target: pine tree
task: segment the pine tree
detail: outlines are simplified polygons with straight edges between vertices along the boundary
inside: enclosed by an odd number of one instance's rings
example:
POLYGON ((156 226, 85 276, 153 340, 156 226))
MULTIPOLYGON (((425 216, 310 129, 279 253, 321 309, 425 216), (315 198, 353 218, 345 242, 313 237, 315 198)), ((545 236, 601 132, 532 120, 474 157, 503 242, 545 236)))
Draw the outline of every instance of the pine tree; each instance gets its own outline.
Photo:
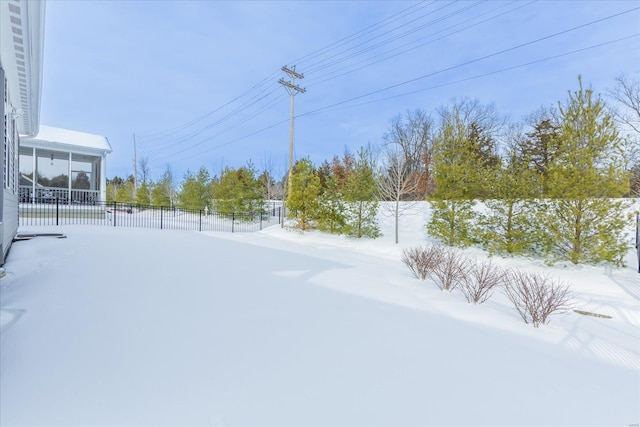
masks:
POLYGON ((492 181, 492 191, 490 197, 485 200, 486 211, 482 214, 480 223, 482 224, 483 230, 481 234, 484 245, 492 252, 515 254, 520 254, 533 249, 536 244, 537 229, 532 218, 536 208, 535 197, 539 195, 541 180, 535 169, 530 168, 528 162, 521 160, 515 152, 511 152, 505 164, 498 168, 492 181))
POLYGON ((136 204, 143 205, 147 206, 151 204, 151 190, 147 182, 143 182, 140 186, 136 191, 136 204))
POLYGON ((342 194, 338 189, 338 182, 334 175, 330 173, 325 178, 324 192, 320 195, 318 202, 318 230, 325 231, 332 233, 343 233, 346 223, 345 202, 342 194))
POLYGON ((345 182, 343 189, 344 198, 347 203, 347 224, 346 231, 348 235, 360 238, 364 236, 372 238, 380 237, 380 232, 377 222, 378 203, 377 200, 377 186, 375 178, 373 166, 369 159, 369 154, 366 149, 361 148, 355 161, 352 171, 348 176, 345 182))
POLYGON ((264 197, 260 183, 256 177, 256 170, 250 162, 247 166, 236 169, 228 168, 224 169, 219 180, 213 187, 214 207, 217 211, 225 213, 261 211, 264 207, 264 197))
POLYGON ((480 192, 482 172, 476 163, 468 133, 469 129, 455 110, 446 117, 434 144, 434 174, 436 187, 431 200, 432 216, 427 226, 429 234, 450 246, 466 246, 472 243, 474 234, 473 226, 475 217, 473 207, 475 203, 474 199, 480 192))
POLYGON ((601 262, 622 265, 627 246, 624 233, 625 219, 625 201, 618 199, 628 191, 629 177, 625 170, 619 148, 620 140, 617 129, 602 100, 594 95, 592 89, 584 89, 579 77, 579 90, 569 94, 569 100, 565 106, 560 106, 562 122, 558 138, 559 152, 548 167, 548 191, 551 199, 547 201, 545 213, 541 218, 548 233, 547 249, 550 260, 568 260, 574 263, 597 263, 601 262))
POLYGON ((338 156, 334 157, 331 164, 331 170, 333 175, 337 182, 337 187, 339 191, 341 191, 354 170, 355 161, 355 157, 350 152, 345 152, 341 160, 338 156))
POLYGON ((170 168, 168 166, 166 170, 158 181, 151 190, 151 196, 152 204, 156 206, 169 207, 171 206, 175 195, 175 191, 173 185, 173 174, 170 168))
POLYGON ((532 129, 527 133, 525 138, 518 142, 516 148, 520 159, 527 162, 531 168, 535 170, 542 180, 543 184, 542 192, 546 195, 546 181, 548 177, 548 168, 553 159, 559 154, 558 136, 560 131, 559 119, 555 110, 547 109, 543 108, 532 114, 528 120, 532 129))
POLYGON ((297 162, 293 168, 290 185, 290 189, 287 200, 288 217, 297 219, 297 227, 303 230, 307 229, 312 225, 312 221, 317 218, 318 208, 318 199, 321 191, 320 180, 311 161, 307 159, 302 159, 297 162))
POLYGON ((116 189, 115 201, 121 203, 134 203, 134 195, 135 191, 134 187, 133 178, 131 175, 123 184, 119 186, 117 190, 116 189))
POLYGON ((210 205, 212 196, 210 182, 211 184, 211 179, 207 170, 203 165, 195 176, 190 170, 186 173, 182 184, 182 188, 178 196, 178 202, 180 207, 187 209, 201 210, 210 205))

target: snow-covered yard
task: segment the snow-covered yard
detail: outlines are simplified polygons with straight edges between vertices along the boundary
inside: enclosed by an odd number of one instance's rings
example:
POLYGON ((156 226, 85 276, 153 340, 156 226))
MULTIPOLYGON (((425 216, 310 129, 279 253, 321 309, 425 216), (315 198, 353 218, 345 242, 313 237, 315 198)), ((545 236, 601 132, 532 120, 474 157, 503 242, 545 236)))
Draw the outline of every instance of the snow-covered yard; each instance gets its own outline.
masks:
MULTIPOLYGON (((380 217, 384 237, 376 240, 357 240, 311 232, 302 234, 272 226, 258 233, 234 234, 134 229, 91 226, 23 227, 20 231, 65 232, 67 239, 42 238, 15 243, 5 266, 7 275, 0 281, 0 425, 352 425, 637 425, 640 421, 640 280, 633 251, 629 250, 627 269, 565 265, 549 267, 539 260, 494 258, 495 263, 548 273, 571 284, 575 308, 612 316, 608 320, 569 312, 551 317, 551 324, 537 328, 525 324, 500 292, 482 306, 469 305, 460 292, 442 292, 434 284, 414 279, 400 259, 403 248, 427 243, 424 226, 429 211, 424 203, 401 219, 400 245, 393 245, 392 219, 380 217)), ((469 253, 484 258, 482 251, 470 248, 469 253)))

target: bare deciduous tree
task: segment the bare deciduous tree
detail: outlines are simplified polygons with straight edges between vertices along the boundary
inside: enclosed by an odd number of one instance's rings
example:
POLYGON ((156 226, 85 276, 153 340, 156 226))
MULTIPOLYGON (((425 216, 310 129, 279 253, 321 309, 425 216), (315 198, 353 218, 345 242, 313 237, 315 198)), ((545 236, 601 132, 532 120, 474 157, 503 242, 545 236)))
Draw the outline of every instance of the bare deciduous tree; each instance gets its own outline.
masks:
POLYGON ((570 308, 570 303, 571 297, 568 285, 560 281, 554 281, 547 275, 540 274, 516 270, 512 270, 508 274, 503 288, 506 295, 513 304, 525 323, 531 323, 536 327, 542 324, 548 323, 551 314, 564 312, 570 308))
POLYGON ((609 96, 621 107, 612 111, 613 115, 617 120, 635 131, 636 134, 640 135, 640 79, 634 79, 623 73, 615 79, 616 84, 615 88, 607 91, 609 96))
POLYGON ((419 185, 419 180, 417 176, 411 173, 411 168, 408 161, 403 153, 398 146, 388 146, 386 152, 383 166, 379 168, 377 183, 379 196, 382 201, 393 202, 382 205, 384 211, 393 215, 395 219, 395 243, 397 244, 399 240, 399 218, 404 210, 409 209, 415 205, 415 202, 410 200, 409 196, 415 192, 419 185), (405 200, 409 197, 409 201, 405 200))
POLYGON ((404 157, 409 174, 417 181, 417 187, 411 195, 413 199, 425 199, 432 185, 431 167, 433 144, 433 119, 426 113, 420 109, 413 111, 408 111, 404 117, 398 115, 391 120, 389 130, 384 136, 386 147, 393 146, 397 147, 404 157))
POLYGON ((616 84, 615 88, 607 91, 609 96, 617 105, 615 108, 611 108, 611 114, 622 126, 626 137, 623 142, 622 150, 624 151, 626 156, 627 170, 631 173, 630 192, 630 197, 640 197, 640 78, 633 79, 627 75, 623 74, 615 78, 616 84))
POLYGON ((495 288, 504 283, 506 271, 494 264, 489 260, 481 262, 477 262, 471 265, 461 287, 462 292, 469 303, 480 304, 486 301, 493 295, 495 288))
POLYGON ((143 157, 138 161, 139 167, 139 171, 140 179, 143 184, 146 184, 150 173, 149 161, 148 157, 143 157))
POLYGON ((258 180, 264 189, 265 193, 265 200, 281 200, 284 196, 284 188, 282 182, 280 182, 275 178, 282 174, 282 166, 286 164, 286 159, 279 161, 273 156, 265 153, 261 163, 263 172, 258 178, 258 180))

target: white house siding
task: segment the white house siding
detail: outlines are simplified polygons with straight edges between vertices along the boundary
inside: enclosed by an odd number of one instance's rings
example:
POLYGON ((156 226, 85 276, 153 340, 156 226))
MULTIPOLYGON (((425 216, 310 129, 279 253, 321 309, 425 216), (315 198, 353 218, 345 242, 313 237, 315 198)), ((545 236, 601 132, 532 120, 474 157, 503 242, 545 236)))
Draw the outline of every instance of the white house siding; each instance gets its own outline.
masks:
POLYGON ((3 199, 4 209, 4 217, 1 225, 3 230, 2 235, 2 252, 0 255, 0 265, 2 265, 18 228, 18 195, 5 191, 3 199))
POLYGON ((11 100, 7 88, 7 81, 4 70, 0 68, 0 116, 2 120, 2 131, 0 141, 0 158, 2 162, 2 173, 0 177, 0 265, 2 265, 18 227, 18 145, 19 139, 15 117, 13 113, 11 100))
POLYGON ((0 161, 2 165, 0 176, 0 265, 2 265, 18 227, 19 171, 19 134, 28 137, 38 134, 40 118, 40 100, 41 96, 45 1, 0 0, 0 119, 2 123, 0 137, 0 161))

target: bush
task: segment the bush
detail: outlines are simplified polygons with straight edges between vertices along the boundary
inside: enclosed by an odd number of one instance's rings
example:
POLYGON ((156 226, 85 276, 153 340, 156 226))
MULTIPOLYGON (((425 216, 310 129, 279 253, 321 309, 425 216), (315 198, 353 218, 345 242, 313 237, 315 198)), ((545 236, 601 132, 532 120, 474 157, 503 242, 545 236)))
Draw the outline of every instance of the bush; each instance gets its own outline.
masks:
POLYGON ((468 274, 462 283, 461 289, 468 303, 480 304, 489 299, 494 294, 494 288, 504 283, 506 275, 506 271, 495 265, 489 260, 482 262, 473 264, 468 270, 468 274))
POLYGON ((412 248, 403 250, 402 260, 409 268, 414 277, 423 280, 425 280, 434 270, 441 261, 443 252, 443 247, 436 245, 426 248, 420 247, 412 248))
POLYGON ((568 285, 558 280, 554 282, 549 276, 534 273, 512 270, 506 277, 504 292, 511 301, 522 318, 527 324, 532 322, 535 328, 542 324, 547 324, 551 314, 564 312, 570 308, 570 294, 568 285))
POLYGON ((459 284, 463 283, 468 273, 469 258, 462 252, 454 248, 442 248, 441 253, 440 260, 433 270, 433 274, 435 277, 434 281, 441 290, 446 290, 451 291, 456 288, 459 284))

